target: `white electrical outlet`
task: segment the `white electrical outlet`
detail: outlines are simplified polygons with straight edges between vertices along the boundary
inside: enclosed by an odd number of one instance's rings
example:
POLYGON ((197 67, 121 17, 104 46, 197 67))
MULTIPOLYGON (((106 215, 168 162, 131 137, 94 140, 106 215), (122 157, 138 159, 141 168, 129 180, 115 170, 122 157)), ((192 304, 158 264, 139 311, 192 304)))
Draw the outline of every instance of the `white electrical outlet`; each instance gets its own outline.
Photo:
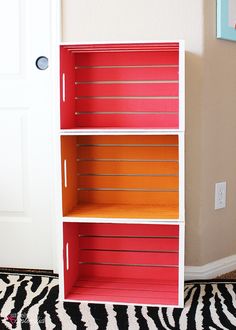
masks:
POLYGON ((226 206, 226 182, 219 182, 215 184, 215 209, 219 209, 227 207, 226 206))

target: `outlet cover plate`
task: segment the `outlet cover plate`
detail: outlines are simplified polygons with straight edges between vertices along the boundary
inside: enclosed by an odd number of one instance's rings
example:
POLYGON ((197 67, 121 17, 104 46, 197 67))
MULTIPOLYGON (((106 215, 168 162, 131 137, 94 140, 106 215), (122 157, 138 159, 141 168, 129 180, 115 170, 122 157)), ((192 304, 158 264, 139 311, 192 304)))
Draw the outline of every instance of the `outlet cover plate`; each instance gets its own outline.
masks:
POLYGON ((226 206, 226 182, 219 182, 215 184, 215 210, 225 208, 226 206))

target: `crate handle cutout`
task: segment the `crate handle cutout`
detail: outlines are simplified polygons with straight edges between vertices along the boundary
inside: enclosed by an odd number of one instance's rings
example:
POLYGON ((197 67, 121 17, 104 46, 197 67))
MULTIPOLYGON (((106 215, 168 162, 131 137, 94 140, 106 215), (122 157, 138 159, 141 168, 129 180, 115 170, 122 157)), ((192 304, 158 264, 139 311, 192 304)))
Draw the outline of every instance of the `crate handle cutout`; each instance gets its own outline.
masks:
POLYGON ((64 186, 66 189, 68 185, 67 182, 68 184, 67 175, 67 160, 64 160, 64 186))
POLYGON ((69 244, 67 241, 66 246, 66 269, 68 272, 69 268, 69 244))
POLYGON ((65 88, 66 84, 66 80, 64 72, 62 75, 62 99, 64 103, 66 99, 66 86, 65 88))

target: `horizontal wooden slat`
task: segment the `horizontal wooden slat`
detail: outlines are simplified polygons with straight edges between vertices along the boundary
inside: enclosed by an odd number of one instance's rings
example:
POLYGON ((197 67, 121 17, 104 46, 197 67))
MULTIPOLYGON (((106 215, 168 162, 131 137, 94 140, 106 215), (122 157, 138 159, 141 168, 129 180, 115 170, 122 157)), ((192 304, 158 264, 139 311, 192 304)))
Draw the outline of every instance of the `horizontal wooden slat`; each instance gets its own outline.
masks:
POLYGON ((103 235, 118 236, 152 236, 179 236, 179 225, 169 225, 151 224, 147 225, 143 224, 121 224, 99 223, 79 223, 78 227, 78 231, 80 235, 94 235, 99 236, 103 235))
POLYGON ((155 177, 135 176, 131 177, 127 176, 79 176, 78 181, 78 188, 111 188, 124 189, 122 188, 129 189, 143 189, 152 190, 150 189, 166 190, 170 189, 174 190, 178 190, 178 177, 169 176, 161 177, 155 177))
POLYGON ((179 92, 178 83, 151 83, 129 84, 124 83, 120 84, 114 84, 82 84, 76 86, 76 96, 79 97, 130 97, 128 96, 137 97, 135 96, 142 97, 147 97, 145 96, 153 97, 158 96, 177 97, 179 92))
POLYGON ((100 111, 107 112, 113 111, 114 112, 134 112, 141 111, 146 112, 179 112, 179 99, 77 99, 76 102, 76 110, 83 112, 96 112, 100 111))
POLYGON ((81 44, 63 45, 60 47, 71 51, 84 51, 82 52, 89 51, 112 51, 116 50, 125 51, 132 51, 137 50, 135 51, 152 50, 160 50, 158 51, 170 49, 178 51, 179 47, 179 42, 151 42, 145 43, 147 42, 143 43, 109 43, 97 44, 99 43, 91 44, 81 44))
POLYGON ((114 65, 165 65, 178 64, 178 51, 164 51, 160 52, 156 51, 144 52, 127 52, 124 51, 120 52, 106 52, 98 53, 100 52, 88 53, 81 53, 76 56, 76 66, 98 66, 105 65, 103 66, 114 65))
POLYGON ((90 145, 95 144, 125 144, 123 145, 130 144, 143 144, 145 147, 145 144, 178 144, 178 135, 123 135, 95 135, 89 136, 83 135, 85 136, 78 136, 77 139, 77 143, 80 144, 90 145))
POLYGON ((165 45, 167 46, 162 45, 162 46, 158 45, 158 46, 154 45, 154 46, 150 44, 151 45, 144 46, 140 44, 136 44, 136 46, 132 45, 130 47, 127 43, 126 45, 113 45, 109 46, 103 45, 91 45, 77 46, 71 45, 73 46, 67 46, 67 50, 75 54, 88 53, 120 53, 125 51, 126 52, 135 52, 144 51, 153 52, 153 51, 157 52, 174 51, 178 51, 179 47, 174 45, 165 45))
POLYGON ((165 295, 159 294, 154 297, 153 296, 148 298, 140 297, 131 297, 129 296, 125 297, 125 296, 121 297, 104 295, 95 295, 94 293, 90 295, 85 295, 87 294, 82 295, 76 291, 76 293, 72 290, 70 294, 66 295, 66 299, 76 301, 84 301, 113 302, 138 304, 163 305, 178 305, 178 294, 173 294, 168 299, 165 295))
MULTIPOLYGON (((80 196, 80 203, 71 211, 67 215, 71 217, 96 218, 109 218, 107 219, 121 218, 126 220, 129 219, 135 219, 139 218, 144 219, 159 219, 178 220, 179 214, 177 200, 175 200, 175 204, 170 204, 167 200, 165 205, 158 204, 161 200, 156 200, 155 204, 148 200, 142 199, 141 204, 137 204, 137 199, 132 198, 136 196, 130 196, 129 195, 125 205, 124 202, 120 205, 119 201, 124 195, 124 191, 121 197, 113 192, 104 192, 108 195, 105 200, 101 200, 101 196, 91 196, 98 201, 94 204, 91 200, 83 203, 82 204, 81 199, 88 199, 88 196, 80 196)), ((98 193, 104 193, 103 191, 98 193)))
POLYGON ((91 288, 89 287, 85 288, 77 287, 73 287, 73 294, 78 294, 81 296, 85 297, 90 296, 89 300, 90 299, 92 299, 91 296, 98 297, 104 296, 109 299, 108 297, 110 297, 110 299, 114 299, 115 297, 118 299, 124 299, 125 296, 129 299, 134 298, 138 298, 143 297, 141 298, 151 299, 154 295, 156 299, 162 299, 164 298, 169 300, 174 298, 173 297, 177 298, 177 293, 169 292, 153 292, 140 289, 136 291, 136 290, 117 289, 115 288, 111 289, 97 288, 91 288))
POLYGON ((74 287, 84 287, 84 288, 88 287, 92 288, 93 287, 108 289, 114 289, 112 288, 123 289, 134 290, 138 291, 141 289, 146 291, 165 292, 169 292, 176 293, 178 290, 178 281, 169 281, 167 278, 163 281, 149 280, 148 283, 145 279, 139 280, 130 279, 126 278, 125 279, 113 278, 108 277, 102 278, 95 277, 91 278, 81 278, 75 283, 74 287))
POLYGON ((134 175, 138 174, 151 175, 155 174, 170 175, 178 175, 178 162, 123 162, 101 161, 82 161, 78 163, 78 172, 81 174, 97 174, 97 175, 101 174, 122 175, 127 174, 134 175))
MULTIPOLYGON (((178 238, 144 238, 136 237, 138 238, 130 237, 129 238, 123 237, 83 237, 83 236, 79 238, 79 249, 87 249, 94 250, 92 249, 113 250, 118 250, 123 251, 121 250, 150 251, 178 251, 178 238)), ((129 261, 132 263, 132 260, 129 261)))
POLYGON ((177 129, 179 125, 179 118, 178 113, 154 114, 137 114, 81 114, 77 116, 77 126, 87 128, 112 128, 110 127, 117 128, 152 128, 167 129, 165 128, 173 129, 177 129))
POLYGON ((153 204, 162 205, 164 210, 164 205, 167 206, 167 205, 176 206, 178 205, 179 196, 178 192, 141 192, 119 191, 78 191, 78 203, 95 203, 128 204, 135 205, 140 204, 145 205, 145 204, 149 205, 153 204))
POLYGON ((171 52, 175 52, 179 50, 179 47, 174 45, 157 45, 151 45, 151 44, 146 46, 140 44, 135 46, 131 44, 131 48, 127 43, 126 45, 113 45, 109 46, 105 45, 96 45, 72 46, 66 46, 68 51, 74 54, 89 53, 121 53, 125 51, 126 53, 129 52, 141 52, 145 50, 145 51, 150 52, 167 52, 165 51, 171 52))
POLYGON ((93 160, 100 159, 121 159, 152 160, 178 160, 178 147, 125 147, 127 146, 121 147, 104 147, 96 146, 94 147, 78 147, 78 159, 95 159, 93 160))
POLYGON ((86 263, 100 263, 123 264, 138 264, 145 265, 143 264, 152 265, 178 265, 178 253, 156 252, 157 253, 147 252, 137 252, 115 251, 102 251, 84 250, 80 250, 79 255, 79 261, 86 263))
POLYGON ((154 51, 156 52, 171 51, 178 51, 179 49, 179 45, 175 44, 165 44, 167 45, 161 44, 156 44, 152 43, 154 44, 111 44, 107 45, 103 44, 80 45, 62 46, 68 49, 66 50, 75 54, 88 53, 114 53, 119 52, 117 53, 124 52, 141 52, 145 50, 146 51, 150 52, 154 51))
POLYGON ((140 67, 142 68, 136 67, 130 67, 126 68, 122 67, 110 68, 103 67, 105 68, 79 68, 76 72, 76 80, 79 82, 105 81, 109 81, 140 80, 178 80, 178 67, 140 67))
POLYGON ((127 43, 126 45, 113 45, 109 46, 103 45, 93 45, 77 46, 67 46, 68 50, 73 53, 77 54, 84 53, 114 53, 118 52, 119 53, 124 51, 127 52, 147 51, 150 52, 154 51, 158 52, 169 51, 176 51, 180 48, 179 47, 174 45, 169 45, 163 46, 165 45, 159 46, 147 45, 136 44, 136 46, 132 45, 130 47, 127 43))
POLYGON ((99 265, 91 265, 83 264, 79 266, 79 277, 93 277, 91 276, 100 277, 107 277, 105 276, 114 277, 124 278, 141 279, 145 278, 148 282, 149 279, 154 280, 164 280, 168 278, 168 280, 178 280, 178 268, 174 267, 175 268, 163 267, 153 267, 121 266, 99 265))

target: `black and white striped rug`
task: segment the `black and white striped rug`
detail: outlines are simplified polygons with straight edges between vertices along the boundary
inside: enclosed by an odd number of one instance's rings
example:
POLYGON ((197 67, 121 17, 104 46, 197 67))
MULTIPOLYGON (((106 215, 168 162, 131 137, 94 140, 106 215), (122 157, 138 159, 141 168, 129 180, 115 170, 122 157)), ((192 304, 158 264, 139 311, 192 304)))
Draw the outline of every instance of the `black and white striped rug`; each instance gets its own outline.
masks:
POLYGON ((49 330, 53 329, 58 330, 71 330, 75 329, 84 330, 156 330, 154 329, 163 330, 167 329, 176 330, 206 330, 221 329, 232 330, 236 329, 236 283, 232 282, 194 282, 185 284, 185 309, 163 308, 140 306, 133 306, 109 305, 80 303, 63 303, 58 301, 58 279, 54 276, 49 276, 10 274, 0 274, 0 330, 10 329, 31 330, 42 329, 49 330))

